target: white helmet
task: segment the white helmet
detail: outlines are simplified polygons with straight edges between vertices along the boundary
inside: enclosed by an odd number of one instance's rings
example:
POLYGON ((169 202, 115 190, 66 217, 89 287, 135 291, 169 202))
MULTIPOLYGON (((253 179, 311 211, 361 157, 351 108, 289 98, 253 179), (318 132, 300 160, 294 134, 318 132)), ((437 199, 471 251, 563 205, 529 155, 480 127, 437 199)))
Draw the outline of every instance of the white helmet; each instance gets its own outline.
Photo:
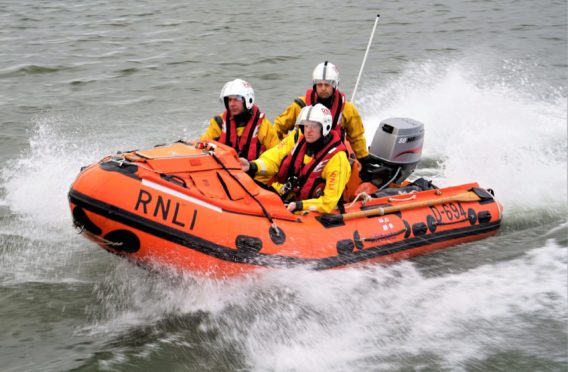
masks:
POLYGON ((223 87, 220 94, 219 98, 222 104, 226 104, 225 102, 225 98, 231 96, 239 96, 243 99, 246 109, 250 110, 253 106, 255 99, 254 91, 251 84, 241 79, 236 79, 226 83, 223 87))
POLYGON ((332 127, 332 116, 330 110, 322 104, 319 103, 313 106, 307 106, 302 109, 298 117, 297 125, 303 125, 305 121, 311 121, 320 123, 322 127, 322 135, 323 137, 327 136, 330 132, 332 127))
POLYGON ((320 82, 326 82, 330 84, 335 88, 337 88, 339 84, 339 72, 336 66, 332 63, 326 61, 317 65, 314 70, 312 75, 313 79, 313 83, 314 85, 320 82))

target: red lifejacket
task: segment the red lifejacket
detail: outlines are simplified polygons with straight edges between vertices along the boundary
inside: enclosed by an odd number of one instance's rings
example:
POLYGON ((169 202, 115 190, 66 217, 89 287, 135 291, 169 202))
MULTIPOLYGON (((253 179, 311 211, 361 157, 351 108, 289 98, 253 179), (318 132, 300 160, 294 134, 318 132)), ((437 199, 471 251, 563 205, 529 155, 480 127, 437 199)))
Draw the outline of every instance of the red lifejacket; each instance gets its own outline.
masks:
POLYGON ((295 194, 298 200, 302 200, 319 197, 325 187, 325 181, 321 176, 324 168, 328 161, 338 152, 347 150, 341 139, 340 135, 336 132, 332 130, 330 140, 318 153, 314 155, 311 161, 306 164, 303 163, 307 148, 307 143, 303 135, 300 136, 295 146, 289 155, 285 157, 280 166, 279 173, 275 176, 275 180, 284 184, 292 179, 294 179, 291 191, 295 194))
POLYGON ((250 161, 257 159, 262 152, 266 149, 264 145, 260 143, 258 136, 259 129, 263 119, 264 119, 264 113, 261 113, 257 106, 253 105, 251 117, 246 124, 241 136, 237 136, 237 125, 233 116, 230 115, 228 111, 224 111, 222 118, 220 142, 232 147, 237 151, 239 157, 243 157, 250 161), (228 116, 230 120, 226 120, 228 116))
MULTIPOLYGON (((341 134, 341 127, 339 124, 341 119, 341 115, 343 111, 345 103, 345 94, 341 92, 337 89, 334 89, 333 97, 332 102, 332 107, 327 107, 330 109, 333 120, 332 123, 332 131, 336 131, 341 134)), ((317 92, 313 89, 307 89, 305 97, 306 101, 306 105, 315 105, 317 102, 317 92)))

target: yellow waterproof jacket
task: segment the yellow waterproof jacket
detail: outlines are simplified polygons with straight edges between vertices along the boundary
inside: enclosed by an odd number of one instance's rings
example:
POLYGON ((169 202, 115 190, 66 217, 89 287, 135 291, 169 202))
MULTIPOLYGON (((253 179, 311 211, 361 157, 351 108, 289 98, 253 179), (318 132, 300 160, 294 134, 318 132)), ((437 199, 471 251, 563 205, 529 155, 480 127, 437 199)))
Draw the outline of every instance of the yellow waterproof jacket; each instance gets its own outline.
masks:
MULTIPOLYGON (((345 102, 344 109, 340 120, 340 124, 346 132, 347 138, 357 158, 360 159, 366 157, 368 153, 363 124, 360 114, 352 102, 345 102)), ((289 131, 293 129, 301 109, 300 105, 295 100, 287 109, 274 120, 274 124, 278 137, 281 139, 287 135, 289 131)), ((305 95, 297 98, 305 105, 306 101, 305 95)))
MULTIPOLYGON (((322 178, 326 180, 326 184, 323 193, 319 198, 302 200, 302 204, 303 210, 317 211, 321 213, 330 213, 336 206, 342 195, 351 173, 351 168, 348 160, 347 155, 344 151, 340 151, 330 158, 328 162, 324 167, 321 174, 322 178)), ((257 159, 252 162, 256 164, 258 169, 256 175, 269 178, 274 176, 279 173, 280 166, 284 158, 291 153, 296 143, 296 130, 279 143, 277 146, 265 152, 257 159)), ((271 186, 279 193, 283 185, 275 181, 271 186)), ((303 160, 304 164, 309 163, 313 158, 306 155, 303 160)), ((302 133, 299 131, 298 139, 302 133)))
MULTIPOLYGON (((279 139, 277 135, 276 131, 274 127, 269 120, 265 116, 259 126, 258 137, 259 142, 267 149, 269 149, 275 146, 279 143, 279 139)), ((213 116, 210 120, 209 126, 204 134, 199 138, 203 141, 208 140, 217 140, 221 137, 222 131, 220 126, 213 116)), ((237 127, 237 136, 240 137, 244 131, 245 127, 243 126, 241 127, 237 127)), ((223 113, 218 116, 223 117, 223 113)))

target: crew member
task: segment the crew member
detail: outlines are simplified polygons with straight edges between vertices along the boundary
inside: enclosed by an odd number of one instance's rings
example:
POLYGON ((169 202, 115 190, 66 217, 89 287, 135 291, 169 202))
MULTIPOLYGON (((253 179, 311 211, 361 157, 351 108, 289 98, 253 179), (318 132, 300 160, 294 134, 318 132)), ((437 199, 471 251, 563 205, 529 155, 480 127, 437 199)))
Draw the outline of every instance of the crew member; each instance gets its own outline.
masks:
POLYGON ((369 160, 370 160, 364 132, 364 128, 360 114, 352 102, 347 102, 344 94, 338 89, 339 83, 339 72, 336 66, 330 62, 326 61, 317 65, 313 71, 312 78, 313 87, 306 91, 305 95, 296 98, 292 104, 281 114, 273 121, 279 138, 284 138, 293 128, 301 109, 307 105, 314 105, 317 103, 321 103, 331 111, 333 122, 332 130, 339 131, 343 139, 346 136, 357 158, 365 171, 369 160))
POLYGON ((306 210, 328 213, 334 209, 341 197, 351 172, 346 149, 338 131, 332 130, 333 122, 331 111, 322 104, 304 107, 299 114, 297 129, 283 140, 279 145, 267 151, 256 160, 252 161, 240 158, 242 169, 252 176, 259 175, 272 176, 269 185, 276 190, 287 204, 287 209, 292 212, 306 210))
POLYGON ((211 118, 209 126, 201 140, 215 140, 232 147, 236 150, 239 156, 251 160, 258 158, 264 151, 277 145, 279 141, 274 127, 255 104, 255 95, 251 84, 241 79, 236 79, 226 83, 221 91, 219 99, 226 109, 222 114, 211 118))

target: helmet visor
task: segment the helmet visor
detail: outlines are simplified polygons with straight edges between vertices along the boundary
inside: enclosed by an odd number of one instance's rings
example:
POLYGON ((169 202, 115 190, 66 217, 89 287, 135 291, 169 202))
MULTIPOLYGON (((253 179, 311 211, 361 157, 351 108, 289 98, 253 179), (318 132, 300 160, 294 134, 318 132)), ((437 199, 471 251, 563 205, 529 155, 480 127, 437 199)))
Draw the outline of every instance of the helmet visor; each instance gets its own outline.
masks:
POLYGON ((319 129, 323 128, 322 127, 321 123, 313 121, 305 120, 304 120, 299 124, 303 126, 304 126, 304 130, 310 129, 314 130, 319 129))
POLYGON ((239 95, 227 95, 229 96, 225 96, 225 98, 230 99, 235 99, 239 100, 244 101, 244 97, 239 95))
POLYGON ((332 80, 327 80, 315 79, 317 80, 313 80, 313 84, 316 85, 322 84, 325 85, 329 85, 335 88, 336 86, 336 81, 332 80))

